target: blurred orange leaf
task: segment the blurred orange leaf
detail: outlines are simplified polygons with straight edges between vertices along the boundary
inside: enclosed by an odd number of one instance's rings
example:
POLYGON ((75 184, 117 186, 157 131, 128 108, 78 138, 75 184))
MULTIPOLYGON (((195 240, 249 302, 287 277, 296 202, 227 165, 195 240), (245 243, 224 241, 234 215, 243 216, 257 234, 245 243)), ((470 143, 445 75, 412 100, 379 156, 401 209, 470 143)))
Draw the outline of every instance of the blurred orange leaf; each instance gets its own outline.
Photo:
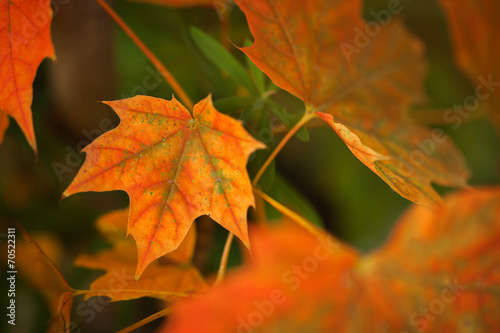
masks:
POLYGON ((137 96, 132 98, 105 103, 113 107, 122 120, 117 128, 101 136, 84 149, 87 155, 84 165, 63 195, 65 197, 78 192, 123 190, 128 193, 131 201, 128 232, 134 236, 139 252, 136 279, 152 261, 176 249, 185 237, 195 218, 206 214, 238 237, 248 248, 247 215, 248 206, 255 205, 252 190, 246 168, 248 156, 257 149, 266 147, 247 133, 240 122, 218 112, 213 106, 210 96, 195 105, 192 117, 185 107, 174 98, 170 101, 144 96, 137 96))
MULTIPOLYGON (((37 148, 32 119, 31 105, 33 96, 32 87, 37 69, 43 59, 47 57, 55 58, 54 51, 50 35, 50 25, 52 18, 52 10, 50 6, 50 0, 33 1, 19 0, 10 0, 0 3, 0 15, 1 19, 0 28, 0 85, 2 89, 0 95, 0 113, 4 112, 14 118, 20 127, 34 151, 37 152, 37 148)), ((4 121, 0 120, 0 137, 2 137, 2 125, 6 126, 4 121)))
POLYGON ((172 299, 175 295, 183 293, 198 292, 206 289, 206 284, 198 271, 190 262, 194 249, 196 236, 194 227, 189 231, 179 248, 154 262, 145 270, 140 279, 136 281, 134 277, 137 260, 137 251, 132 240, 125 238, 129 209, 111 212, 98 219, 97 228, 113 245, 112 249, 102 251, 94 255, 81 255, 75 261, 76 266, 105 270, 105 274, 94 281, 86 298, 98 295, 104 295, 110 297, 112 301, 128 300, 143 297, 152 297, 162 299, 172 299))
POLYGON ((179 303, 164 331, 173 332, 321 332, 495 332, 499 330, 500 284, 500 187, 458 192, 448 196, 442 206, 434 212, 423 206, 413 206, 402 216, 386 244, 379 249, 365 255, 360 254, 349 246, 333 241, 320 241, 292 224, 252 232, 253 260, 232 274, 217 288, 198 298, 179 303), (191 320, 194 312, 198 320, 191 320))
POLYGON ((498 35, 499 30, 498 21, 498 13, 500 13, 500 2, 496 0, 467 0, 458 2, 451 0, 441 0, 451 31, 451 35, 455 51, 455 59, 459 67, 476 86, 475 95, 476 101, 463 101, 468 107, 462 109, 462 113, 456 112, 447 116, 458 126, 475 111, 480 103, 486 103, 489 114, 494 123, 500 131, 500 65, 498 61, 500 57, 500 45, 498 35))
MULTIPOLYGON (((27 282, 40 292, 48 306, 49 311, 52 316, 47 332, 70 332, 70 322, 73 294, 71 290, 61 282, 58 276, 43 257, 35 245, 25 242, 18 242, 16 249, 16 267, 23 280, 27 282)), ((55 263, 62 262, 63 247, 53 235, 47 234, 39 234, 34 236, 34 240, 42 250, 47 258, 49 258, 55 263)))
POLYGON ((377 23, 367 23, 361 17, 361 1, 341 0, 332 2, 324 0, 306 1, 278 0, 239 1, 239 6, 245 14, 255 41, 253 45, 242 49, 259 68, 268 75, 275 84, 303 100, 306 106, 306 116, 321 118, 331 126, 358 158, 402 196, 417 203, 435 206, 442 200, 432 187, 431 182, 447 186, 465 186, 468 173, 463 157, 451 141, 441 130, 432 131, 412 125, 407 119, 406 112, 410 105, 422 101, 425 95, 423 87, 426 65, 423 59, 423 46, 420 41, 409 33, 400 21, 394 18, 386 28, 377 23))
POLYGON ((73 291, 66 291, 59 297, 56 315, 51 319, 52 324, 47 331, 49 333, 70 333, 72 329, 71 315, 74 296, 73 291))

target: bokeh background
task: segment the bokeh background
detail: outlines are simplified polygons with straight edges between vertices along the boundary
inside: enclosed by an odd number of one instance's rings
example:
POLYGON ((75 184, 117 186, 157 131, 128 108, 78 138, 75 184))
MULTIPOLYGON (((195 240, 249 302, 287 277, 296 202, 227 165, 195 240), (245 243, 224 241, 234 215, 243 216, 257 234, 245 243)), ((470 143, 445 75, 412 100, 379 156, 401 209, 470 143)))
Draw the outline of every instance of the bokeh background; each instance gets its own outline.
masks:
MULTIPOLYGON (((58 61, 45 60, 39 69, 34 85, 33 118, 39 149, 38 161, 13 120, 0 149, 0 222, 3 230, 14 221, 20 222, 32 235, 41 234, 49 235, 59 248, 56 252, 59 268, 73 287, 85 290, 101 272, 74 267, 71 262, 78 254, 97 251, 108 246, 97 233, 94 226, 95 219, 102 214, 129 205, 125 192, 84 193, 60 201, 61 194, 76 174, 85 156, 79 152, 89 141, 118 123, 118 118, 110 108, 96 101, 120 99, 140 94, 170 99, 173 92, 141 52, 95 2, 86 0, 55 0, 52 33, 58 61)), ((266 175, 267 191, 270 195, 363 251, 369 251, 384 242, 397 218, 410 203, 398 195, 378 177, 356 159, 330 128, 312 125, 308 127, 309 140, 293 138, 279 155, 271 171, 266 175)), ((479 109, 454 131, 443 120, 443 112, 474 92, 474 87, 455 66, 448 28, 438 1, 419 1, 401 0, 404 9, 401 15, 411 31, 422 39, 426 46, 429 65, 426 85, 428 96, 427 107, 417 106, 409 112, 415 121, 442 128, 451 136, 465 156, 471 171, 470 185, 500 183, 500 148, 497 134, 479 109)), ((119 0, 109 2, 174 75, 193 100, 199 100, 211 93, 215 102, 230 96, 239 96, 243 93, 230 79, 209 61, 197 47, 190 34, 190 26, 196 26, 226 44, 242 64, 246 64, 245 55, 230 43, 240 46, 251 38, 244 15, 234 6, 230 7, 230 32, 230 36, 221 35, 221 18, 214 8, 174 9, 119 0)), ((142 299, 135 301, 112 303, 104 307, 89 324, 85 322, 86 317, 74 313, 72 318, 83 332, 116 331, 157 311, 161 305, 159 301, 142 299)), ((4 332, 43 332, 50 315, 42 297, 22 275, 18 275, 17 284, 18 325, 14 329, 1 320, 0 329, 4 332)), ((197 223, 204 233, 200 236, 195 262, 207 274, 216 270, 227 232, 208 218, 197 223)), ((259 101, 255 100, 241 108, 219 101, 221 111, 246 121, 259 101)), ((301 103, 285 92, 280 92, 273 98, 291 114, 300 115, 303 110, 301 103)), ((271 118, 273 137, 261 136, 257 130, 252 133, 271 147, 281 138, 283 128, 265 108, 262 117, 271 118)), ((371 11, 387 8, 386 0, 366 0, 364 9, 365 19, 372 20, 371 11)), ((232 252, 230 265, 238 265, 240 253, 235 245, 232 252)), ((249 167, 252 175, 262 157, 252 159, 249 167)), ((1 293, 7 290, 5 270, 2 270, 1 293)), ((143 327, 144 332, 154 330, 154 323, 143 327)), ((5 241, 2 237, 2 256, 6 256, 5 241)), ((277 217, 276 212, 269 208, 269 218, 277 217)), ((436 188, 443 194, 451 189, 436 188)), ((74 309, 83 300, 76 299, 74 309)))

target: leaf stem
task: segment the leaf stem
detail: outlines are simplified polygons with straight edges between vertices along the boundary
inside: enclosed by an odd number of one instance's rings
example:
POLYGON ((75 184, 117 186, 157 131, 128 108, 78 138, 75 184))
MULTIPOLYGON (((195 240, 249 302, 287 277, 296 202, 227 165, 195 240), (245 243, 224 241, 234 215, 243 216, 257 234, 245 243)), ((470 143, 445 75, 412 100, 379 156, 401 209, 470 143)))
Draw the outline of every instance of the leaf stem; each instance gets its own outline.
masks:
POLYGON ((26 241, 27 242, 35 246, 37 250, 45 261, 56 275, 66 290, 70 291, 74 290, 67 282, 64 277, 51 258, 50 259, 36 242, 29 234, 26 230, 20 223, 16 222, 15 223, 16 226, 21 233, 23 237, 26 241))
POLYGON ((257 174, 252 182, 252 185, 255 186, 259 183, 258 182, 267 168, 275 158, 285 145, 298 130, 306 123, 311 119, 314 118, 314 113, 310 112, 307 109, 302 117, 283 138, 268 158, 261 167, 257 173, 257 174))
POLYGON ((127 327, 117 332, 118 333, 127 333, 132 331, 149 323, 170 313, 174 310, 172 306, 166 308, 147 317, 134 324, 127 327))
POLYGON ((317 227, 311 222, 273 199, 263 192, 255 188, 253 188, 254 193, 261 197, 276 209, 283 214, 287 216, 293 220, 298 224, 315 236, 319 238, 323 238, 327 237, 326 233, 317 227))
POLYGON ((234 234, 230 232, 229 232, 224 248, 220 263, 218 272, 216 280, 214 283, 214 287, 215 286, 222 282, 225 276, 227 265, 230 250, 234 236, 234 234))
POLYGON ((230 11, 226 10, 227 11, 223 12, 220 18, 221 40, 221 44, 225 49, 229 51, 230 49, 231 22, 230 17, 230 11))
POLYGON ((257 223, 263 225, 265 225, 267 222, 267 218, 265 208, 265 204, 263 199, 261 198, 263 197, 257 196, 259 197, 255 197, 256 210, 255 208, 256 213, 257 223))
POLYGON ((110 6, 103 0, 96 0, 98 3, 108 14, 120 27, 131 39, 139 48, 144 54, 148 58, 167 81, 183 103, 189 110, 193 110, 193 103, 186 93, 180 85, 167 69, 150 50, 139 38, 131 29, 110 6))
POLYGON ((103 289, 99 290, 74 290, 73 293, 74 296, 83 295, 91 295, 98 296, 96 295, 108 296, 114 293, 138 293, 143 294, 147 293, 151 295, 173 296, 184 297, 188 297, 188 294, 184 293, 176 292, 172 292, 153 290, 146 290, 124 289, 103 289))

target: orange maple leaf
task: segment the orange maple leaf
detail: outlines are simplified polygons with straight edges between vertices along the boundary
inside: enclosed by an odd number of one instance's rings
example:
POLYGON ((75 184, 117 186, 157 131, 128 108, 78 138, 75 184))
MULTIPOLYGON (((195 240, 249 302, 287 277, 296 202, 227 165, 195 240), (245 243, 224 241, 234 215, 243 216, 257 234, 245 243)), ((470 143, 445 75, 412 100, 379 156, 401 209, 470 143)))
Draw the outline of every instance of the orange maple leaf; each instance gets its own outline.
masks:
POLYGON ((358 158, 402 196, 417 203, 435 206, 442 200, 431 186, 431 182, 447 186, 464 186, 469 174, 461 154, 451 141, 441 130, 431 130, 410 124, 405 114, 411 104, 422 101, 424 96, 423 83, 426 65, 423 59, 423 44, 408 32, 400 21, 396 19, 386 27, 379 26, 374 34, 373 25, 368 25, 361 17, 361 0, 326 1, 257 0, 238 2, 239 6, 245 14, 255 41, 253 45, 242 49, 250 58, 275 84, 301 99, 306 105, 305 120, 318 116, 330 125, 358 158), (370 28, 370 35, 364 31, 370 28))
POLYGON ((500 187, 458 192, 446 197, 443 205, 435 212, 424 206, 414 205, 402 216, 386 244, 379 249, 362 256, 354 249, 337 241, 326 241, 316 238, 293 225, 288 224, 252 233, 253 260, 232 274, 217 288, 198 298, 180 302, 162 332, 361 332, 458 332, 470 330, 481 332, 497 332, 500 328, 498 319, 500 280, 500 187), (197 321, 192 320, 193 313, 197 313, 197 321))
POLYGON ((82 255, 75 259, 75 265, 89 268, 105 270, 105 274, 94 281, 91 285, 90 292, 86 294, 86 298, 99 295, 110 297, 112 301, 128 300, 143 297, 152 297, 166 300, 170 300, 181 294, 204 291, 207 287, 200 273, 190 262, 194 251, 196 234, 193 226, 177 249, 149 265, 137 282, 134 276, 137 263, 137 251, 133 241, 125 238, 129 209, 122 210, 114 211, 104 215, 96 222, 98 230, 114 245, 112 249, 101 251, 94 255, 82 255))
POLYGON ((455 59, 459 67, 476 86, 474 100, 464 100, 464 104, 468 104, 461 113, 449 114, 448 117, 455 125, 459 125, 475 111, 482 102, 486 103, 489 114, 494 124, 500 131, 500 65, 497 61, 500 57, 500 45, 498 37, 498 14, 500 10, 500 2, 496 0, 468 0, 459 2, 447 0, 440 0, 450 26, 452 39, 455 51, 455 59))
MULTIPOLYGON (((47 57, 55 58, 54 51, 50 35, 50 25, 52 18, 52 11, 50 5, 50 0, 35 1, 17 0, 5 0, 0 3, 0 15, 2 19, 0 23, 0 85, 2 89, 0 96, 0 113, 5 112, 16 120, 35 153, 37 152, 37 148, 32 119, 31 105, 33 96, 32 87, 37 69, 43 59, 47 57)), ((0 134, 3 130, 0 126, 0 134)), ((0 114, 0 118, 5 117, 0 114)))
POLYGON ((140 275, 147 265, 157 258, 176 249, 183 240, 195 218, 206 214, 241 239, 244 244, 249 247, 247 227, 247 208, 254 205, 252 189, 246 169, 246 162, 251 153, 265 146, 247 133, 240 122, 218 112, 213 106, 210 96, 195 105, 192 117, 185 107, 174 98, 170 101, 146 96, 137 96, 132 98, 105 103, 111 106, 121 118, 121 123, 117 128, 101 136, 83 150, 87 155, 84 165, 63 195, 65 197, 78 192, 123 190, 127 192, 131 201, 128 231, 135 239, 139 252, 136 278, 140 275))

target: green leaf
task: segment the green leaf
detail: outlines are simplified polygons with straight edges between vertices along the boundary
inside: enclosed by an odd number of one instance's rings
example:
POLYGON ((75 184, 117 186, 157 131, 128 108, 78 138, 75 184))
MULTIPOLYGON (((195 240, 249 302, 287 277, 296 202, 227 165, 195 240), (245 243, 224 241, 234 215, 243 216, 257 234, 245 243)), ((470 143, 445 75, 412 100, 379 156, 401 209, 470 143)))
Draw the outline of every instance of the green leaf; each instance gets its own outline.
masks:
POLYGON ((244 87, 252 94, 257 94, 256 88, 246 70, 234 57, 231 53, 229 53, 226 49, 210 36, 205 33, 201 30, 195 27, 191 27, 190 32, 194 42, 205 56, 215 65, 221 70, 228 74, 229 77, 236 83, 244 87))
MULTIPOLYGON (((266 169, 262 175, 258 183, 262 190, 267 192, 273 185, 276 175, 276 164, 274 160, 273 160, 266 169)), ((266 161, 270 154, 270 150, 260 150, 255 153, 255 157, 252 161, 253 173, 255 174, 262 164, 266 161)))
MULTIPOLYGON (((265 74, 252 62, 248 56, 246 56, 247 66, 250 70, 253 80, 258 91, 261 96, 266 91, 265 82, 265 74)), ((253 43, 249 40, 245 38, 244 44, 245 48, 251 45, 253 43)))
POLYGON ((296 132, 294 137, 295 137, 300 140, 305 142, 309 142, 310 138, 308 129, 304 126, 303 126, 296 132))
MULTIPOLYGON (((300 117, 287 111, 286 106, 285 108, 270 99, 266 99, 265 101, 269 106, 269 111, 273 113, 288 129, 292 128, 295 123, 299 121, 300 117), (290 114, 292 116, 290 119, 290 114)), ((306 127, 301 127, 294 136, 302 141, 309 142, 309 133, 306 127)))
MULTIPOLYGON (((235 86, 232 81, 225 79, 220 71, 216 68, 212 66, 210 61, 206 58, 200 50, 195 44, 190 36, 189 31, 186 31, 184 41, 184 43, 192 55, 194 60, 202 70, 206 76, 201 75, 197 79, 202 83, 207 80, 212 86, 211 90, 214 96, 227 96, 232 95, 236 92, 235 86)), ((222 110, 218 110, 222 112, 222 110)))
MULTIPOLYGON (((260 114, 258 128, 260 129, 258 134, 255 136, 257 137, 268 146, 268 149, 264 149, 256 152, 255 163, 256 167, 255 170, 259 170, 261 166, 265 163, 271 153, 274 149, 273 141, 273 134, 270 128, 270 121, 268 113, 261 111, 260 114), (265 132, 260 132, 268 130, 266 135, 265 132)), ((258 183, 265 192, 272 186, 275 176, 275 161, 274 159, 266 169, 258 183)))
POLYGON ((224 113, 231 113, 242 108, 251 106, 254 103, 255 99, 254 97, 231 96, 231 97, 222 98, 214 101, 214 105, 217 110, 224 113))
POLYGON ((259 184, 263 184, 262 187, 263 190, 266 191, 273 185, 275 177, 276 177, 276 164, 274 160, 273 160, 266 169, 260 179, 259 184))

